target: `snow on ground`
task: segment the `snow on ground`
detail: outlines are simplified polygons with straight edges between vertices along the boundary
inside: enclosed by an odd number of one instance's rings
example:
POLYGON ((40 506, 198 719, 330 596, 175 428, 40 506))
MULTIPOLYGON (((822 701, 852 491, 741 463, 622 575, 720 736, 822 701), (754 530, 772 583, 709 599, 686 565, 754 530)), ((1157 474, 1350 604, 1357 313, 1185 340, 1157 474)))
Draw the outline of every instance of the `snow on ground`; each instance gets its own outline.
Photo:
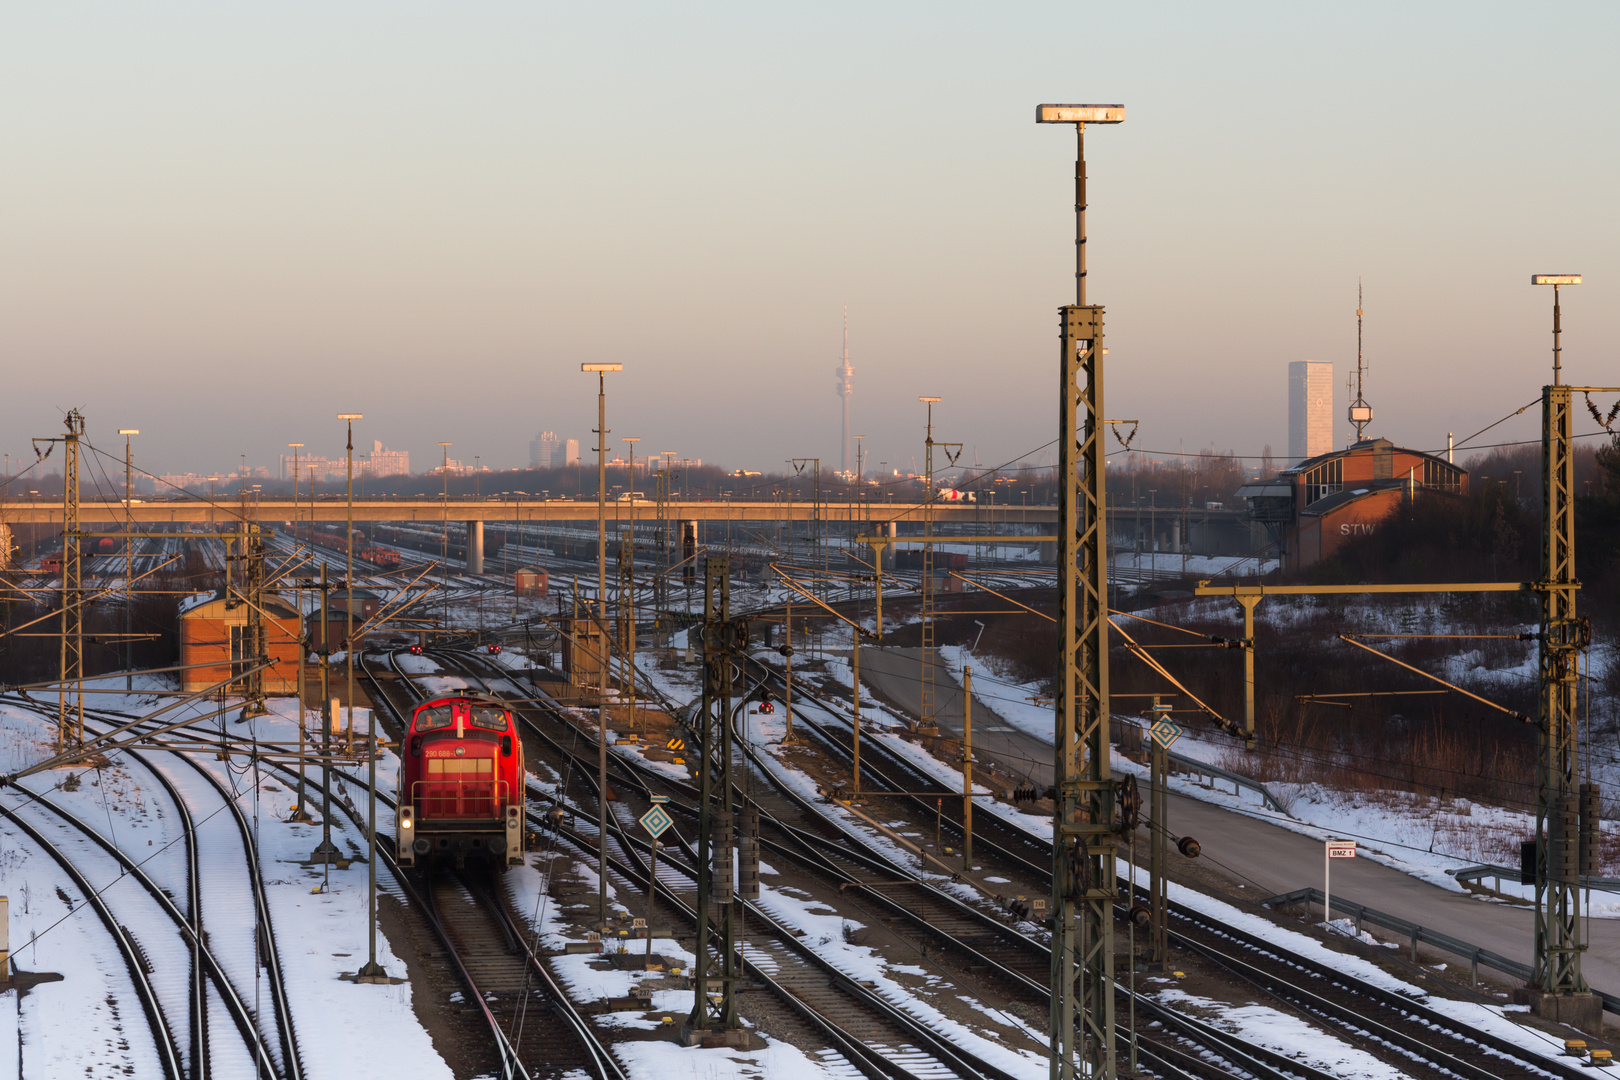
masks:
POLYGON ((410 675, 433 675, 443 670, 434 658, 424 654, 412 654, 408 652, 397 652, 393 654, 394 662, 400 670, 410 675))
MULTIPOLYGON (((845 938, 846 930, 859 930, 863 924, 839 916, 837 911, 819 902, 791 895, 798 891, 762 884, 759 905, 774 919, 800 932, 800 941, 846 976, 866 984, 870 990, 959 1046, 1011 1074, 1032 1079, 1046 1075, 1050 1065, 1045 1055, 1016 1051, 941 1013, 894 978, 896 973, 925 978, 932 987, 943 981, 923 967, 894 964, 870 946, 850 944, 845 938)), ((979 1000, 966 997, 985 1022, 1012 1032, 1027 1033, 1029 1028, 1012 1015, 987 1008, 979 1000)))
MULTIPOLYGON (((1208 785, 1188 774, 1170 777, 1172 791, 1262 819, 1315 839, 1354 839, 1363 843, 1357 853, 1453 892, 1465 891, 1452 874, 1460 868, 1482 864, 1511 865, 1520 839, 1534 831, 1533 815, 1462 799, 1443 799, 1398 792, 1346 792, 1316 784, 1269 785, 1293 817, 1269 809, 1257 793, 1247 788, 1235 793, 1219 779, 1208 785)), ((1012 726, 1050 743, 1054 719, 1050 705, 1041 706, 1027 700, 1036 695, 1037 686, 999 678, 994 658, 976 657, 962 647, 944 646, 939 651, 945 667, 961 686, 963 664, 973 667, 974 697, 984 700, 1012 726)), ((1174 746, 1181 756, 1227 766, 1233 741, 1188 730, 1174 746)), ((1592 892, 1590 914, 1600 918, 1620 918, 1620 894, 1592 892)), ((1112 767, 1116 773, 1146 777, 1147 769, 1115 753, 1112 767)), ((1533 900, 1533 890, 1504 880, 1501 893, 1533 900)), ((1116 716, 1116 721, 1136 721, 1135 717, 1116 716)), ((1607 827, 1620 828, 1620 822, 1604 822, 1607 827)))
MULTIPOLYGON (((357 859, 346 869, 332 869, 329 890, 320 871, 299 865, 320 841, 319 826, 284 824, 296 797, 295 782, 267 769, 255 773, 244 756, 222 763, 209 754, 195 757, 231 789, 253 828, 297 1037, 307 1074, 315 1080, 377 1074, 450 1077, 450 1072, 412 1011, 412 985, 359 986, 338 977, 359 967, 368 955, 365 839, 341 813, 333 814, 333 842, 357 859)), ((65 981, 39 985, 23 999, 19 1023, 27 1075, 111 1074, 160 1075, 143 1016, 121 959, 92 910, 69 911, 56 888, 78 903, 78 892, 47 856, 8 825, 0 825, 0 893, 11 896, 12 941, 18 963, 29 970, 63 972, 65 981), (28 1062, 50 1061, 36 1070, 28 1062)), ((105 770, 55 770, 27 779, 97 830, 103 830, 183 903, 183 841, 174 810, 156 778, 116 753, 105 770), (51 790, 72 772, 82 780, 78 791, 51 790)), ((245 1001, 261 1000, 268 1015, 268 985, 253 958, 251 897, 247 891, 240 833, 212 785, 166 752, 149 753, 182 788, 200 825, 205 920, 213 946, 245 1001), (236 890, 245 906, 230 904, 228 890, 236 890)), ((0 706, 0 770, 9 771, 49 756, 54 741, 46 720, 12 704, 0 706)), ((119 918, 139 915, 138 899, 150 900, 132 875, 120 879, 110 858, 81 860, 75 856, 119 918)), ((273 697, 274 715, 226 725, 232 735, 249 740, 297 742, 294 701, 273 697)), ((233 1057, 240 1040, 215 1003, 212 1036, 233 1057)), ((151 698, 98 695, 96 707, 150 711, 151 698)), ((405 967, 382 934, 377 935, 378 960, 393 976, 404 976, 405 967)), ((379 787, 392 789, 398 760, 386 751, 377 764, 379 787)), ((364 812, 364 793, 335 780, 334 800, 349 798, 364 812)), ((182 949, 153 949, 160 972, 171 972, 182 949)), ((384 865, 377 868, 383 892, 399 891, 384 865)), ((364 732, 368 711, 356 709, 355 730, 364 732)), ((379 810, 381 828, 391 816, 379 810)), ((200 702, 188 709, 210 711, 200 702)))
POLYGON ((1203 1017, 1216 1028, 1238 1035, 1251 1042, 1345 1080, 1405 1080, 1406 1074, 1362 1050, 1352 1047, 1308 1021, 1264 1005, 1232 1006, 1170 987, 1153 989, 1151 984, 1169 981, 1149 977, 1147 995, 1163 1004, 1185 1013, 1203 1017))
POLYGON ((1110 573, 1124 580, 1149 579, 1172 579, 1184 577, 1214 577, 1233 574, 1262 576, 1276 569, 1278 564, 1276 559, 1262 559, 1252 556, 1214 556, 1145 551, 1116 553, 1110 560, 1110 573))

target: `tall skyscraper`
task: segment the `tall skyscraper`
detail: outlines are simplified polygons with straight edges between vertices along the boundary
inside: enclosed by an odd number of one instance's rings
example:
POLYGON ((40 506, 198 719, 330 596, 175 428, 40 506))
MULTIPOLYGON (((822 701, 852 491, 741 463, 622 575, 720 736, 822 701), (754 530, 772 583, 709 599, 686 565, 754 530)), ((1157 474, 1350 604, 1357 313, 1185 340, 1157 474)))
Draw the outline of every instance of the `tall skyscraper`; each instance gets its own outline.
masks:
POLYGON ((546 431, 537 434, 536 438, 530 443, 530 463, 532 467, 539 468, 559 467, 562 463, 559 452, 561 448, 560 441, 554 432, 546 431))
POLYGON ((567 439, 565 445, 565 459, 563 464, 567 466, 575 466, 579 464, 580 457, 579 442, 577 439, 567 439))
POLYGON ((1302 360, 1289 363, 1289 460, 1293 464, 1333 450, 1333 405, 1334 393, 1332 363, 1324 361, 1302 360))
POLYGON ((834 372, 839 378, 836 390, 842 400, 842 432, 840 446, 840 472, 847 474, 851 468, 851 444, 850 409, 853 390, 852 385, 853 370, 849 361, 847 303, 844 308, 843 358, 842 366, 834 372))

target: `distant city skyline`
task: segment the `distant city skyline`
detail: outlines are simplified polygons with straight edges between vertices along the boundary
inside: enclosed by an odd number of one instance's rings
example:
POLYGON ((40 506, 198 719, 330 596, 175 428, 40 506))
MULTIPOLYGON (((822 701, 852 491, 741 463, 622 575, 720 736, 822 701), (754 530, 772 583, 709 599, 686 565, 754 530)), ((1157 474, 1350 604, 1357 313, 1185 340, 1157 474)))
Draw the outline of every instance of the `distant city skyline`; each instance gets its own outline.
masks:
MULTIPOLYGON (((0 118, 9 154, 0 182, 0 315, 9 390, 0 404, 0 450, 25 462, 75 405, 108 455, 133 426, 136 463, 158 473, 276 463, 290 441, 328 459, 342 454, 341 412, 363 412, 355 433, 430 462, 446 440, 464 461, 521 466, 538 424, 591 446, 595 384, 580 362, 623 362, 607 384, 610 437, 750 470, 803 456, 839 461, 842 421, 824 379, 841 348, 843 304, 859 315, 860 395, 852 422, 872 463, 921 457, 924 395, 937 395, 936 432, 988 466, 1038 453, 1056 436, 1054 317, 1073 294, 1072 133, 1032 123, 1039 101, 1124 102, 1129 120, 1088 138, 1090 299, 1107 306, 1109 411, 1142 421, 1134 449, 1229 448, 1244 456, 1286 444, 1287 413, 1273 388, 1282 363, 1304 356, 1354 362, 1354 282, 1366 281, 1365 351, 1373 370, 1401 374, 1378 404, 1377 435, 1431 450, 1511 413, 1549 379, 1550 297, 1527 282, 1532 272, 1582 272, 1587 283, 1564 292, 1565 366, 1570 380, 1611 384, 1620 343, 1620 149, 1607 132, 1620 97, 1608 49, 1620 35, 1620 9, 1610 5, 1427 4, 952 8, 918 3, 668 7, 637 2, 563 9, 495 0, 472 11, 409 1, 388 9, 386 34, 369 8, 308 12, 154 3, 137 8, 15 4, 0 16, 0 118), (1107 41, 1076 66, 1075 41, 1107 41)), ((1496 441, 1533 437, 1529 413, 1491 432, 1496 441)))

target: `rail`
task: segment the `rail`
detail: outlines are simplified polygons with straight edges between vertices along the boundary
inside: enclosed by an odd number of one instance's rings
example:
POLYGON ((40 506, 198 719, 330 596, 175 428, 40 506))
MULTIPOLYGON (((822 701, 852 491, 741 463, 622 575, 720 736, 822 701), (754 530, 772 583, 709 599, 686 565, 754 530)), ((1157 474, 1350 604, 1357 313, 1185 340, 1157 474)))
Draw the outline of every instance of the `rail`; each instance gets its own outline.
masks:
MULTIPOLYGON (((1470 961, 1472 981, 1477 984, 1479 967, 1483 966, 1528 983, 1534 977, 1530 965, 1506 958, 1497 953, 1356 902, 1335 897, 1331 900, 1333 908, 1353 918, 1358 934, 1366 922, 1408 937, 1414 961, 1418 943, 1430 944, 1470 961)), ((1323 891, 1310 887, 1278 895, 1263 901, 1261 906, 1275 908, 1298 904, 1323 903, 1323 891)), ((1620 1016, 1620 996, 1593 989, 1593 993, 1601 1000, 1605 1011, 1620 1016)))

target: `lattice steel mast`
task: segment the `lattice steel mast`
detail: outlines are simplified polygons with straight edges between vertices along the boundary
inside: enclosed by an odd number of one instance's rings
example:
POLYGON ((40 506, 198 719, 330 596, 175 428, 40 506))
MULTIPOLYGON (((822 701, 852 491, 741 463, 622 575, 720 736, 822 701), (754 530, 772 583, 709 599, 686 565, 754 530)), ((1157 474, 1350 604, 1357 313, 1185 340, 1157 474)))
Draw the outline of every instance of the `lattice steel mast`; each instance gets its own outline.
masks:
POLYGON ((1060 308, 1059 645, 1054 757, 1054 921, 1050 1026, 1051 1080, 1113 1080, 1117 1075, 1114 1032, 1113 905, 1116 889, 1113 783, 1110 774, 1105 473, 1103 390, 1103 307, 1086 305, 1086 178, 1084 154, 1085 123, 1121 123, 1124 107, 1041 105, 1036 122, 1075 124, 1077 135, 1075 178, 1077 304, 1060 308))
POLYGON ((703 1041, 705 1033, 724 1033, 723 1038, 735 1041, 741 1034, 735 1002, 739 973, 737 953, 737 916, 732 877, 735 820, 731 768, 732 751, 730 718, 734 667, 747 644, 743 622, 732 623, 729 612, 729 558, 707 557, 704 570, 703 693, 701 707, 693 722, 699 741, 700 798, 697 843, 698 878, 696 940, 692 977, 694 1004, 685 1032, 688 1045, 703 1041))
POLYGON ((1355 398, 1349 407, 1348 418, 1350 422, 1356 429, 1356 442, 1363 441, 1365 428, 1371 423, 1373 416, 1372 408, 1364 399, 1364 379, 1365 369, 1362 346, 1363 340, 1363 311, 1361 282, 1358 278, 1357 337, 1357 364, 1355 376, 1355 398))
POLYGON ((1582 975, 1581 876, 1597 874, 1597 786, 1580 783, 1578 770, 1577 713, 1581 654, 1591 646, 1591 622, 1576 616, 1576 590, 1574 496, 1573 392, 1612 392, 1615 388, 1573 387, 1561 383, 1561 314, 1558 287, 1581 283, 1581 275, 1536 275, 1531 281, 1554 286, 1553 383, 1543 388, 1542 506, 1543 546, 1538 589, 1541 593, 1539 743, 1536 838, 1534 842, 1536 924, 1532 999, 1539 1015, 1596 1032, 1601 1021, 1601 1005, 1582 975))

